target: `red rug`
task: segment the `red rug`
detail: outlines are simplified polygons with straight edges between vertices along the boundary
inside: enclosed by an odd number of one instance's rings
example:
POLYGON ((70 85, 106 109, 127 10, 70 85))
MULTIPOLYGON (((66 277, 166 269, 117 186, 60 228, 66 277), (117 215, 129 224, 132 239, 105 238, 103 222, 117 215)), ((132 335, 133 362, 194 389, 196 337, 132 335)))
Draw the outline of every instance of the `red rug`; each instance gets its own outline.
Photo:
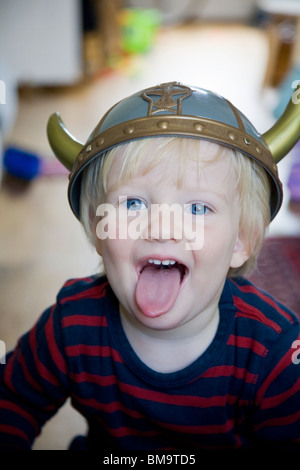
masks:
POLYGON ((250 280, 255 283, 258 287, 262 288, 288 307, 300 317, 300 237, 271 237, 266 240, 259 258, 257 267, 253 274, 250 276, 250 280))

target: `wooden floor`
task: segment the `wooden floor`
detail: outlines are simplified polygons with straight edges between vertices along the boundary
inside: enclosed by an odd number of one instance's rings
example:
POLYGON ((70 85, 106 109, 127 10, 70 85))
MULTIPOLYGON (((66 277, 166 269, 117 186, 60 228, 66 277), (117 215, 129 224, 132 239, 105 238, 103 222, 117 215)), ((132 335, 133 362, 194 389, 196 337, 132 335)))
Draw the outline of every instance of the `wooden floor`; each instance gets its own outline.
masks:
MULTIPOLYGON (((274 120, 262 97, 262 86, 268 55, 268 43, 264 32, 248 27, 223 25, 193 25, 166 29, 160 33, 152 50, 145 55, 119 64, 115 71, 81 86, 62 90, 27 90, 20 98, 17 120, 9 142, 52 159, 46 136, 46 125, 49 115, 55 111, 59 111, 69 130, 84 142, 105 111, 118 100, 142 88, 174 80, 209 88, 224 95, 246 114, 261 132, 265 131, 274 120)), ((41 177, 33 181, 26 190, 18 191, 1 187, 0 194, 0 338, 5 343, 7 350, 13 347, 18 337, 32 325, 43 310, 55 301, 56 293, 67 278, 86 275, 96 272, 99 261, 87 241, 79 224, 70 211, 67 200, 67 176, 41 177)), ((85 430, 85 423, 67 404, 45 427, 40 437, 36 441, 34 449, 66 449, 72 436, 85 430)), ((274 224, 271 233, 300 233, 299 220, 284 207, 282 214, 274 224)), ((286 179, 289 166, 288 162, 280 166, 281 176, 286 179)))

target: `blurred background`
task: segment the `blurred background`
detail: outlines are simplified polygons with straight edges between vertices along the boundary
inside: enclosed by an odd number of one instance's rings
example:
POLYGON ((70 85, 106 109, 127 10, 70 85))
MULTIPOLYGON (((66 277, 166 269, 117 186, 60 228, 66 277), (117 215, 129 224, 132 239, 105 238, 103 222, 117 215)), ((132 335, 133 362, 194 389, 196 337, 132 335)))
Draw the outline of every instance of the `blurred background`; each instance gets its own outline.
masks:
MULTIPOLYGON (((54 302, 57 292, 66 279, 92 274, 97 271, 99 261, 86 240, 80 225, 69 209, 67 198, 68 175, 53 156, 46 138, 47 119, 52 113, 58 111, 70 132, 84 143, 107 109, 119 100, 140 89, 168 81, 179 81, 210 89, 225 96, 249 118, 261 133, 267 130, 281 113, 300 78, 300 0, 32 0, 0 0, 0 307, 0 339, 8 350, 14 346, 19 336, 30 328, 42 311, 54 302)), ((277 281, 290 280, 295 301, 300 314, 299 286, 300 268, 300 148, 298 144, 278 166, 285 193, 283 208, 270 227, 268 239, 276 241, 271 256, 273 261, 264 277, 273 287, 277 284, 272 277, 277 268, 277 281), (289 246, 289 258, 285 255, 289 246)), ((85 423, 67 404, 45 427, 34 449, 65 449, 74 435, 85 430, 85 423)))

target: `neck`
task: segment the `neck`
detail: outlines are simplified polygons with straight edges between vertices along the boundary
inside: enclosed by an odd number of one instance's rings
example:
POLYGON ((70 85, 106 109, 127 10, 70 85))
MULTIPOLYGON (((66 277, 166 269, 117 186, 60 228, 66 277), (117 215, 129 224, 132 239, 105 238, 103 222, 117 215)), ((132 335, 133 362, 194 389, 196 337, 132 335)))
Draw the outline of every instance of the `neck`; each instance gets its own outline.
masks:
POLYGON ((172 372, 186 367, 199 357, 205 351, 212 341, 217 329, 219 321, 219 313, 218 304, 211 304, 209 308, 178 327, 168 330, 164 330, 152 329, 140 323, 120 306, 120 313, 122 325, 126 335, 132 347, 138 356, 146 365, 159 372, 172 372))

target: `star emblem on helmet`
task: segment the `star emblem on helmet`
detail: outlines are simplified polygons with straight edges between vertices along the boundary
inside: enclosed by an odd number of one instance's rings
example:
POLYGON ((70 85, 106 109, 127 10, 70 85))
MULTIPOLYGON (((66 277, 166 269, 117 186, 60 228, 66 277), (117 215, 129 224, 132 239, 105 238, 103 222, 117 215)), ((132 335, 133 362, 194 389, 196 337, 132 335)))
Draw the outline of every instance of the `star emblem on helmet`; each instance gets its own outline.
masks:
POLYGON ((170 82, 168 83, 164 83, 155 87, 147 89, 143 92, 142 96, 145 100, 149 102, 148 112, 148 116, 161 112, 166 111, 179 115, 181 114, 181 106, 182 100, 188 97, 193 92, 190 88, 181 84, 177 82, 170 82), (182 96, 178 96, 176 100, 174 98, 177 94, 182 96))

